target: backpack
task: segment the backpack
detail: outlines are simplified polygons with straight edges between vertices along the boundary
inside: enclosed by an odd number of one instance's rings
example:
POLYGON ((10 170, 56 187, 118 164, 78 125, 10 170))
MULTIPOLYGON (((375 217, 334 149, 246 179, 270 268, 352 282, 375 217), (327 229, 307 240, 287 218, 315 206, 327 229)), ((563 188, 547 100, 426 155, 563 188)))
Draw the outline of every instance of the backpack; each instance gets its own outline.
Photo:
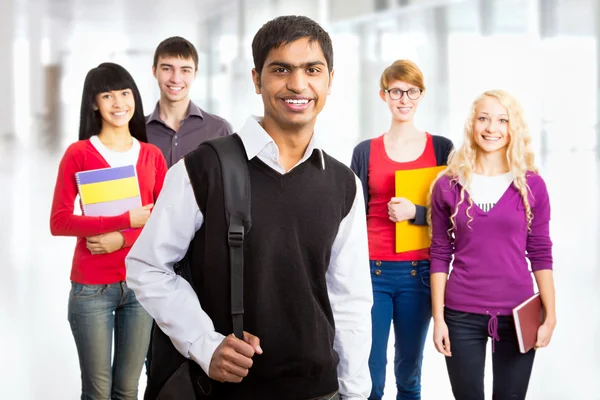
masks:
MULTIPOLYGON (((251 224, 251 206, 250 177, 247 164, 247 156, 241 140, 236 133, 229 136, 212 139, 201 144, 210 146, 214 149, 218 156, 222 175, 226 215, 228 226, 228 239, 230 259, 231 283, 231 311, 233 323, 233 332, 238 339, 243 340, 243 249, 245 225, 249 231, 251 224)), ((191 268, 186 257, 174 266, 175 272, 183 277, 193 286, 191 268)))
MULTIPOLYGON (((234 335, 239 339, 243 341, 243 247, 245 231, 249 231, 251 224, 251 212, 250 177, 247 162, 247 156, 241 140, 237 134, 211 139, 199 145, 212 147, 218 156, 221 171, 224 194, 226 217, 228 225, 228 237, 231 283, 231 311, 234 335)), ((191 370, 199 368, 193 360, 186 360, 175 372, 162 387, 156 398, 158 400, 192 400, 196 399, 191 370)), ((188 254, 173 266, 175 273, 186 279, 195 290, 188 254)), ((205 397, 210 397, 213 393, 213 384, 210 380, 196 381, 205 397)), ((149 353, 149 363, 153 359, 149 353)), ((155 324, 154 329, 161 329, 155 324)))

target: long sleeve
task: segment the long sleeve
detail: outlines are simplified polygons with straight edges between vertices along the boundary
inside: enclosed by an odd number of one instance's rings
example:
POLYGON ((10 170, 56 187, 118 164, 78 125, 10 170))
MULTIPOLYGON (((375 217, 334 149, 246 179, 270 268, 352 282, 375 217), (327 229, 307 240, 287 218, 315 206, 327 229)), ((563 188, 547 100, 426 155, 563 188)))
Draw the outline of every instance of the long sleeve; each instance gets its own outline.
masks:
POLYGON ((141 234, 142 228, 136 228, 130 230, 122 231, 121 234, 123 235, 124 241, 123 248, 126 248, 134 246, 133 245, 137 240, 140 234, 141 234))
POLYGON ((534 215, 531 226, 531 230, 528 234, 526 247, 527 255, 531 263, 531 267, 533 272, 545 269, 552 269, 553 265, 552 248, 552 243, 549 232, 550 214, 550 204, 548 192, 545 183, 542 178, 538 175, 535 180, 535 185, 531 183, 535 205, 531 208, 534 215))
POLYGON ((329 296, 336 328, 334 347, 340 358, 338 369, 339 391, 342 398, 366 399, 371 390, 371 382, 368 364, 368 360, 371 348, 371 311, 373 300, 371 281, 368 265, 368 249, 365 208, 360 182, 357 177, 356 182, 357 187, 355 199, 351 210, 342 222, 332 248, 331 262, 326 276, 329 296))
POLYGON ((169 336, 175 347, 185 358, 191 358, 199 364, 207 374, 214 351, 225 337, 216 332, 212 320, 202 309, 196 294, 188 282, 173 271, 173 265, 184 257, 196 232, 202 225, 204 218, 196 203, 193 191, 183 160, 173 166, 167 173, 163 189, 147 223, 126 259, 127 275, 127 283, 133 290, 138 300, 154 319, 165 334, 169 336))
POLYGON ((360 176, 363 172, 363 167, 361 162, 360 151, 360 147, 358 146, 354 148, 350 167, 357 176, 360 176))
POLYGON ((441 272, 448 274, 450 265, 454 251, 453 242, 448 233, 451 226, 450 217, 453 211, 443 195, 450 190, 448 178, 442 176, 435 184, 433 189, 431 209, 432 237, 430 251, 430 270, 431 274, 441 272))
MULTIPOLYGON (((152 191, 153 195, 153 202, 155 203, 161 191, 163 186, 166 173, 168 168, 164 157, 160 151, 156 148, 155 163, 154 167, 155 175, 155 183, 154 187, 152 191)), ((127 248, 132 246, 136 241, 141 233, 142 228, 137 228, 124 231, 122 233, 125 242, 123 247, 127 248)))
POLYGON ((365 209, 367 209, 369 204, 368 169, 370 154, 370 144, 371 140, 367 140, 360 143, 354 148, 350 167, 359 178, 362 184, 361 186, 364 199, 365 209))
POLYGON ((54 193, 50 219, 50 229, 53 236, 66 236, 87 237, 130 228, 130 224, 129 211, 118 216, 108 217, 95 217, 74 215, 74 205, 78 192, 75 176, 75 173, 83 170, 83 150, 81 142, 76 142, 67 149, 60 163, 54 193))
POLYGON ((414 219, 409 221, 411 224, 425 226, 423 225, 427 225, 426 217, 427 213, 427 207, 419 205, 415 205, 416 209, 416 214, 414 219))
POLYGON ((168 169, 166 161, 164 157, 158 148, 156 149, 155 168, 156 174, 155 185, 153 189, 153 197, 155 203, 158 198, 163 187, 166 175, 168 169))

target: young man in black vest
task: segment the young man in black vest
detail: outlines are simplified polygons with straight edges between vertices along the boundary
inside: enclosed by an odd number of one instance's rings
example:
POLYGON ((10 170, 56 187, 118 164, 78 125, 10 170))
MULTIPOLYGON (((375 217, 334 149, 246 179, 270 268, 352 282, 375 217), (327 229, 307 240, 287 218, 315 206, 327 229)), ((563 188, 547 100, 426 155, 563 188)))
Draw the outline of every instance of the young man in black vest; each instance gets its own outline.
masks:
POLYGON ((256 93, 261 95, 264 105, 264 118, 250 117, 238 134, 247 156, 251 184, 252 226, 244 242, 244 339, 239 341, 232 333, 227 226, 219 161, 212 147, 202 145, 169 170, 163 189, 146 226, 127 258, 127 280, 140 302, 161 328, 155 331, 152 345, 153 356, 145 399, 191 398, 240 399, 366 399, 371 389, 368 360, 370 350, 372 293, 368 260, 365 209, 360 183, 351 170, 321 150, 313 133, 317 116, 325 104, 333 78, 333 53, 330 37, 316 22, 302 16, 284 16, 268 22, 256 34, 252 46, 255 67, 252 72, 256 93), (188 282, 174 273, 173 265, 187 255, 191 266, 194 290, 188 282), (180 378, 181 370, 192 382, 194 393, 185 398, 177 390, 183 386, 171 383, 180 378))

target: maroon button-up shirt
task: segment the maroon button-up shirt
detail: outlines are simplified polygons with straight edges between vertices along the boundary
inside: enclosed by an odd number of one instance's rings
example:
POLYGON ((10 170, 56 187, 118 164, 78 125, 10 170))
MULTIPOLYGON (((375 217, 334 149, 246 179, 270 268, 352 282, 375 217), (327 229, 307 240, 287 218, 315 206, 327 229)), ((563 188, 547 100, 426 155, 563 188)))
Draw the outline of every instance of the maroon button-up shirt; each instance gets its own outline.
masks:
POLYGON ((196 105, 190 101, 187 114, 184 120, 180 122, 180 130, 176 132, 164 123, 160 117, 159 103, 157 103, 153 113, 146 118, 148 142, 157 146, 162 152, 169 168, 176 163, 184 156, 206 140, 217 137, 230 135, 232 132, 232 127, 225 119, 202 110, 196 105))

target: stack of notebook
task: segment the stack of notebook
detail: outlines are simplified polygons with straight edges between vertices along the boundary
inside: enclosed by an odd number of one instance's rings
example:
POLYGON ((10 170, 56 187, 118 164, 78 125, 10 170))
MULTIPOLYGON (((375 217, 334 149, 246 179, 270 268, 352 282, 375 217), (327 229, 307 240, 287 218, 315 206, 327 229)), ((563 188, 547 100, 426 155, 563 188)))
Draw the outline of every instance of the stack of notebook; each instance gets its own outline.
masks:
POLYGON ((142 206, 138 181, 135 168, 132 164, 127 166, 92 170, 79 172, 75 174, 80 197, 81 201, 83 214, 87 216, 113 216, 120 215, 129 210, 142 206))

